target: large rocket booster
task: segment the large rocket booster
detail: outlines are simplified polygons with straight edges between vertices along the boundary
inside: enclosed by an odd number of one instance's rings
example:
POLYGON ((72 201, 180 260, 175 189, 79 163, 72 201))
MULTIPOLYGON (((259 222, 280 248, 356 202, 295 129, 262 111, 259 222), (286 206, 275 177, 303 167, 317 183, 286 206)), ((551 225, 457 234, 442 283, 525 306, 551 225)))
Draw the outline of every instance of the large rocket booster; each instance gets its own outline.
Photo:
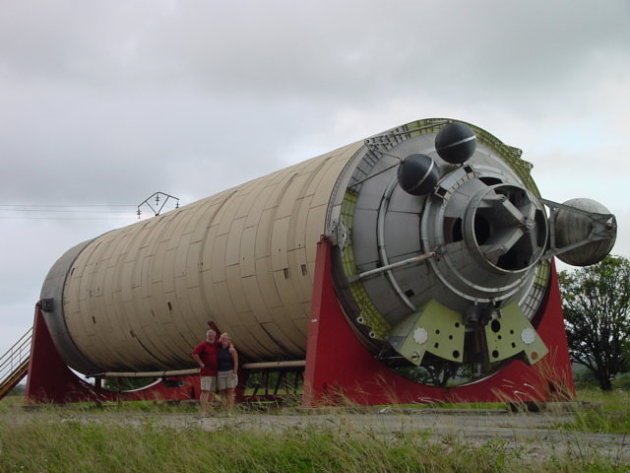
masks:
POLYGON ((582 199, 563 204, 543 200, 530 174, 532 165, 521 159, 521 153, 477 126, 447 119, 426 119, 409 123, 260 178, 164 214, 99 236, 72 248, 55 263, 43 286, 40 305, 58 350, 68 365, 82 373, 175 371, 195 367, 189 351, 202 337, 209 320, 231 335, 244 359, 252 361, 300 360, 305 358, 308 320, 317 243, 322 235, 333 241, 333 274, 338 300, 356 336, 374 356, 402 372, 440 367, 457 373, 458 382, 466 383, 488 375, 516 356, 533 365, 546 356, 547 348, 536 332, 537 315, 547 293, 552 256, 564 257, 569 264, 593 264, 612 249, 616 233, 616 220, 602 205, 582 199))

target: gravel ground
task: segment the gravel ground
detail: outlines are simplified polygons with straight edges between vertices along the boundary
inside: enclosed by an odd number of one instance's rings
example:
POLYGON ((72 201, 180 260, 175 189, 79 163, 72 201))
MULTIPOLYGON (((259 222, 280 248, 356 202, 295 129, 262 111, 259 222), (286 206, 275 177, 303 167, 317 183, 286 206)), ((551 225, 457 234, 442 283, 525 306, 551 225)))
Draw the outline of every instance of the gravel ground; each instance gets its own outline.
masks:
MULTIPOLYGON (((396 437, 411 432, 421 431, 430 434, 431 441, 442 442, 459 441, 481 446, 491 441, 502 441, 525 456, 531 455, 533 459, 547 459, 557 454, 569 453, 573 455, 602 455, 620 462, 630 462, 630 437, 625 435, 567 431, 556 426, 572 419, 571 414, 527 413, 514 414, 506 412, 486 411, 444 411, 424 409, 414 413, 383 412, 374 414, 356 414, 338 413, 302 415, 240 415, 232 417, 198 417, 194 420, 202 429, 213 430, 228 426, 246 429, 257 429, 265 431, 275 431, 291 428, 302 428, 312 425, 347 431, 370 429, 374 433, 396 437)), ((168 423, 175 426, 183 420, 170 419, 168 423)), ((184 423, 190 423, 191 419, 185 419, 184 423)))

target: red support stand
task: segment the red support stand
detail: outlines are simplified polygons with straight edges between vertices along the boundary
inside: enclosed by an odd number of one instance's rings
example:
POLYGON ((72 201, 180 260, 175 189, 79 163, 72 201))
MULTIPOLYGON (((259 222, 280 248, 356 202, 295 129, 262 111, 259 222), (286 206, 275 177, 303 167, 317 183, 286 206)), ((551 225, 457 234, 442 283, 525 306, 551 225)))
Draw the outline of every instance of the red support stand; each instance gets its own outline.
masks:
POLYGON ((173 378, 174 387, 170 386, 169 379, 163 379, 145 388, 130 391, 120 392, 111 391, 90 384, 79 377, 70 370, 57 352, 45 322, 39 306, 36 306, 33 329, 33 337, 25 396, 28 402, 43 403, 60 403, 92 401, 96 402, 138 400, 180 400, 197 399, 199 395, 199 381, 197 376, 173 378))
POLYGON ((518 360, 514 360, 488 378, 464 386, 441 388, 416 383, 395 373, 371 355, 357 338, 345 318, 336 296, 332 279, 332 244, 323 236, 318 244, 308 334, 303 404, 311 406, 321 404, 341 402, 345 400, 363 405, 398 403, 457 402, 518 402, 564 400, 574 399, 575 395, 555 266, 551 270, 550 288, 536 327, 539 334, 549 349, 548 355, 535 365, 530 366, 518 360))

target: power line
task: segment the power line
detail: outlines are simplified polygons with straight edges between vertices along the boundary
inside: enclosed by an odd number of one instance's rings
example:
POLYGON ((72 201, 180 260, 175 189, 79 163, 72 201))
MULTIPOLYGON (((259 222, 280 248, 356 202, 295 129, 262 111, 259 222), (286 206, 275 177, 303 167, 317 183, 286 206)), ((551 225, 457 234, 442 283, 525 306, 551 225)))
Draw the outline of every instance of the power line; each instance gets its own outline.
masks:
MULTIPOLYGON (((68 220, 79 221, 110 220, 129 221, 141 219, 140 206, 125 204, 109 204, 87 203, 78 204, 58 203, 51 204, 33 203, 0 203, 0 220, 48 220, 53 221, 68 220)), ((152 195, 156 200, 156 205, 160 203, 160 197, 162 197, 161 206, 156 210, 145 200, 141 205, 146 204, 158 216, 168 200, 173 198, 176 202, 175 208, 179 208, 179 199, 160 192, 152 195)))
POLYGON ((0 207, 44 207, 48 208, 69 207, 77 208, 90 207, 125 207, 134 208, 134 205, 124 204, 0 204, 0 207))
MULTIPOLYGON (((0 220, 53 220, 57 221, 64 220, 73 220, 77 221, 82 220, 104 220, 104 217, 49 217, 41 216, 43 217, 29 216, 4 216, 0 215, 0 220)), ((127 217, 112 217, 109 219, 122 220, 137 220, 137 215, 130 215, 127 217)))
POLYGON ((135 206, 124 204, 96 204, 92 203, 80 204, 46 204, 34 203, 30 204, 22 203, 12 203, 8 204, 0 204, 0 220, 41 220, 72 221, 117 220, 123 220, 130 221, 136 218, 135 206))
POLYGON ((62 215, 67 216, 74 216, 82 218, 97 219, 102 219, 110 216, 119 218, 125 215, 136 215, 133 206, 126 206, 127 210, 120 208, 109 208, 102 206, 95 207, 83 206, 62 206, 28 205, 24 204, 19 206, 12 207, 7 205, 0 204, 0 218, 27 219, 39 219, 43 218, 58 219, 63 218, 62 215))
MULTIPOLYGON (((0 212, 36 212, 67 213, 86 212, 86 210, 57 209, 35 209, 31 208, 17 209, 8 209, 0 208, 0 212)), ((121 210, 107 210, 103 209, 91 210, 88 212, 95 213, 127 213, 132 211, 131 207, 129 211, 121 210)))

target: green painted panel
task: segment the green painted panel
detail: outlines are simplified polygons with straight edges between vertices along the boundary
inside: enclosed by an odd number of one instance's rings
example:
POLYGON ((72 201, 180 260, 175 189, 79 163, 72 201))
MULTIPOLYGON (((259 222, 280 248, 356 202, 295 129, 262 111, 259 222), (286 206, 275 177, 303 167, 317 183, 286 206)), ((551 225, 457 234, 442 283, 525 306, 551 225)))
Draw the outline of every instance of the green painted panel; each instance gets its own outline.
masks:
MULTIPOLYGON (((349 288, 353 298, 360 310, 360 316, 362 323, 370 328, 375 339, 382 340, 392 327, 383 317, 373 303, 361 282, 351 283, 349 288)), ((345 275, 350 279, 357 274, 357 269, 352 246, 352 228, 353 216, 358 194, 348 189, 345 194, 341 209, 341 220, 349 232, 349 237, 346 248, 341 249, 342 255, 342 267, 345 275)))
POLYGON ((433 299, 421 306, 420 310, 409 316, 393 328, 388 335, 387 339, 395 350, 408 360, 416 365, 420 365, 426 352, 429 352, 444 359, 461 363, 463 360, 465 328, 461 314, 446 307, 433 299))
POLYGON ((508 359, 523 351, 530 365, 536 363, 548 353, 548 349, 530 322, 515 302, 508 305, 501 310, 501 317, 492 321, 486 326, 485 330, 489 359, 493 362, 508 359))

